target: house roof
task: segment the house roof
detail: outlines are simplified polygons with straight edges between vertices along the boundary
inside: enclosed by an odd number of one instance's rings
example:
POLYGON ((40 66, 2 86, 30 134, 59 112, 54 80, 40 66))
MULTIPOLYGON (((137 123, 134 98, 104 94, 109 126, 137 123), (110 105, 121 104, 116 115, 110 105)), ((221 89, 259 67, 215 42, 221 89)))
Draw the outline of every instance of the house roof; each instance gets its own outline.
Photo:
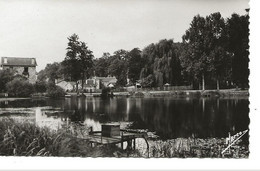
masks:
POLYGON ((73 86, 76 85, 76 82, 70 81, 61 80, 57 82, 56 85, 60 85, 64 84, 65 85, 69 84, 73 86))
POLYGON ((35 58, 31 58, 17 57, 2 57, 1 60, 1 65, 6 66, 35 66, 33 67, 37 66, 37 63, 35 58))
POLYGON ((117 81, 116 77, 97 77, 94 79, 98 79, 102 81, 103 82, 112 83, 116 83, 117 81))

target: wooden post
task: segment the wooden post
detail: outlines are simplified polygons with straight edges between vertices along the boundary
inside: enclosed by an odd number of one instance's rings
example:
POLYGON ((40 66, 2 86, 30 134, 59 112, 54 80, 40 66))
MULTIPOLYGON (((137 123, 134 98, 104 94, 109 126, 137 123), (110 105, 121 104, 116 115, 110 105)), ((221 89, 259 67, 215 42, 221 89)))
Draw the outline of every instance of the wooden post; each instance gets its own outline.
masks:
POLYGON ((217 90, 219 90, 219 80, 217 78, 217 90))
POLYGON ((123 151, 123 131, 121 134, 121 148, 123 151))
POLYGON ((89 134, 91 135, 93 131, 93 127, 91 125, 89 134))
POLYGON ((134 151, 136 148, 136 141, 134 137, 133 146, 134 151))
POLYGON ((147 145, 147 156, 149 159, 149 144, 147 140, 143 134, 143 137, 147 145))
POLYGON ((121 146, 120 144, 122 151, 123 149, 123 140, 121 140, 121 146))
MULTIPOLYGON (((231 141, 231 135, 229 131, 229 145, 230 147, 231 141)), ((231 153, 230 148, 229 149, 229 155, 231 153)))

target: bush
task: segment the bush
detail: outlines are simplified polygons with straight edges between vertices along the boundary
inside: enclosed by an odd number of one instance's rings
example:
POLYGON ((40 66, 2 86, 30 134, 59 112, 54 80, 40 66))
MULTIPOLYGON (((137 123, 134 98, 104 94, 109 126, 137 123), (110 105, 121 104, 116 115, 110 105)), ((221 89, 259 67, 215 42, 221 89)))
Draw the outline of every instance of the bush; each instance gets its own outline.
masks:
POLYGON ((150 87, 154 87, 155 85, 155 77, 151 74, 149 75, 145 78, 143 79, 141 84, 143 88, 144 87, 145 88, 150 87))
POLYGON ((33 94, 34 92, 34 86, 32 84, 28 82, 29 81, 24 79, 18 78, 16 78, 6 84, 7 91, 10 96, 21 97, 27 97, 33 94))
POLYGON ((14 72, 8 69, 4 70, 0 70, 0 94, 1 92, 3 93, 7 90, 6 88, 6 84, 13 79, 14 75, 14 72))
POLYGON ((46 92, 47 88, 47 86, 45 82, 41 81, 38 82, 38 80, 34 85, 35 91, 38 93, 42 93, 46 92))
POLYGON ((47 96, 52 97, 61 97, 65 96, 66 93, 65 92, 61 87, 57 86, 56 85, 51 83, 51 85, 50 83, 47 87, 47 92, 46 90, 47 96))

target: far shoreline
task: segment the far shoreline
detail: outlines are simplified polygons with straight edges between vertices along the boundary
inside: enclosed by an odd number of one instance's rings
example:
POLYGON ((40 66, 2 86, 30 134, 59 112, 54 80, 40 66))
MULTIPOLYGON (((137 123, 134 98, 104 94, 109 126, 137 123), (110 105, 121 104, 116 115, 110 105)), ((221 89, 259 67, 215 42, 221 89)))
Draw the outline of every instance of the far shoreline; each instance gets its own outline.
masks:
MULTIPOLYGON (((129 97, 133 98, 148 97, 177 97, 175 98, 182 97, 205 98, 213 97, 222 98, 248 98, 250 95, 249 90, 244 90, 226 89, 223 89, 219 90, 161 90, 163 91, 156 90, 152 91, 140 90, 130 91, 116 92, 112 91, 114 97, 129 97)), ((7 101, 24 100, 42 97, 45 98, 52 98, 44 95, 42 96, 21 97, 0 97, 0 102, 3 101, 7 101)), ((81 97, 83 96, 78 96, 77 93, 68 93, 67 95, 55 98, 66 98, 77 97, 81 97)), ((92 92, 94 93, 84 93, 85 97, 101 97, 101 93, 96 93, 92 92)))
POLYGON ((0 96, 0 102, 3 101, 13 101, 18 100, 31 99, 31 97, 9 97, 11 98, 6 97, 2 98, 0 96))

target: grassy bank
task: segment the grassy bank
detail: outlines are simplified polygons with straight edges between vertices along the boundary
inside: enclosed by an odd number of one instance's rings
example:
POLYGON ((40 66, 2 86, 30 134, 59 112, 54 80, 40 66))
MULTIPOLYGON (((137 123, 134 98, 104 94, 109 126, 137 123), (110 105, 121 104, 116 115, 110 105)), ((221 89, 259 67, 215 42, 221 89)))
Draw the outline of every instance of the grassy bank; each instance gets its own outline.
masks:
MULTIPOLYGON (((46 156, 69 157, 145 157, 146 159, 148 153, 146 144, 137 140, 137 150, 123 150, 114 145, 104 146, 99 146, 91 147, 88 141, 75 137, 80 137, 82 132, 78 128, 76 132, 69 129, 61 129, 57 131, 53 131, 48 128, 40 128, 34 125, 34 123, 28 122, 18 122, 13 119, 8 118, 0 118, 0 156, 46 156)), ((178 138, 164 141, 160 140, 149 140, 149 156, 154 158, 163 157, 170 158, 174 157, 181 158, 242 158, 248 158, 249 154, 248 145, 240 141, 231 148, 230 153, 221 154, 222 150, 226 148, 225 139, 207 138, 209 139, 189 138, 178 138)), ((145 140, 141 139, 139 140, 143 141, 145 140)))
POLYGON ((13 98, 9 97, 11 98, 5 97, 0 97, 0 102, 3 101, 13 101, 18 100, 29 99, 31 98, 13 98))
POLYGON ((84 140, 75 138, 75 137, 65 130, 52 131, 48 128, 40 128, 36 126, 32 123, 26 122, 20 123, 12 119, 8 118, 1 118, 0 123, 0 156, 45 156, 80 157, 113 157, 115 156, 114 152, 118 150, 116 147, 109 147, 99 146, 91 148, 89 143, 84 140))

